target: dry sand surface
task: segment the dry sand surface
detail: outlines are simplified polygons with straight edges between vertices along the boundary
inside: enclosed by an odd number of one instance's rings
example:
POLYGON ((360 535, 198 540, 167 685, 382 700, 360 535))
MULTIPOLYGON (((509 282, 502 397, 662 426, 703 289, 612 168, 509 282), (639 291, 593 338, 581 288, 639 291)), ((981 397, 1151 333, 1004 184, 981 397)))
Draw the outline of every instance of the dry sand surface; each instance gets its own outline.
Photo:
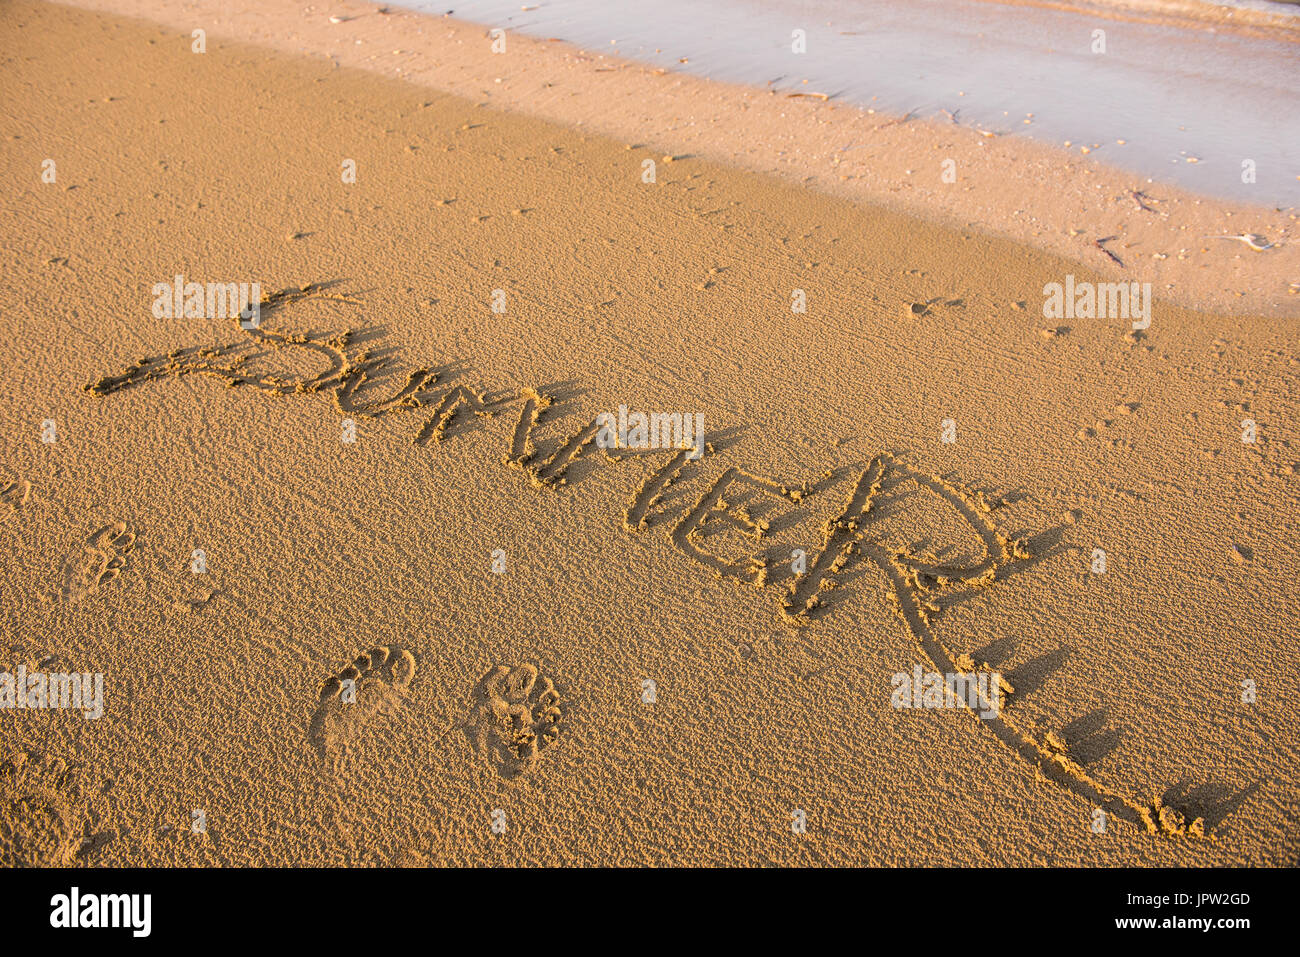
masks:
MULTIPOLYGON (((110 13, 16 1, 0 16, 2 305, 9 332, 0 389, 0 670, 104 674, 104 712, 0 711, 0 864, 1296 864, 1299 721, 1294 690, 1297 557, 1296 297, 1286 295, 1295 244, 1271 258, 1234 243, 1110 273, 1102 255, 1044 239, 1041 249, 1008 239, 1017 228, 991 192, 981 202, 1001 236, 980 229, 972 205, 940 224, 798 180, 727 164, 654 111, 622 139, 498 96, 490 61, 471 94, 466 45, 482 28, 422 17, 430 44, 445 43, 435 73, 420 83, 318 55, 330 23, 314 12, 290 42, 267 23, 212 25, 202 56, 189 29, 110 13), (1074 279, 1143 278, 1157 296, 1150 328, 1121 319, 1044 319, 1043 289, 1074 279), (707 440, 702 459, 674 449, 598 448, 593 424, 600 412, 681 412, 702 416, 707 440), (154 318, 153 285, 179 275, 200 282, 261 282, 262 319, 154 318), (929 671, 998 671, 992 719, 969 710, 891 707, 891 676, 929 671)), ((1025 193, 1121 175, 1042 151, 1042 170, 1020 173, 1025 193)), ((1161 192, 1148 242, 1232 208, 1161 192)), ((383 50, 412 49, 414 14, 363 21, 383 50)), ((909 141, 884 142, 863 178, 908 165, 909 141)), ((738 155, 766 150, 762 124, 718 133, 738 155)), ((557 82, 582 83, 572 52, 551 51, 557 82)), ((1289 212, 1249 227, 1284 240, 1289 212)), ((1068 218, 1069 190, 1041 215, 1068 218)))

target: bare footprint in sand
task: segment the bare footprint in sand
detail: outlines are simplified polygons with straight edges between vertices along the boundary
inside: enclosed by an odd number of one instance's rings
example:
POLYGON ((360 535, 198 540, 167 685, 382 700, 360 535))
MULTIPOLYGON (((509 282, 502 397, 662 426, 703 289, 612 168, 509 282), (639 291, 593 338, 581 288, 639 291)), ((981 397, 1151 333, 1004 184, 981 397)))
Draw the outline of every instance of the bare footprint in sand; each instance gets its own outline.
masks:
POLYGON ((0 762, 0 867, 43 867, 71 865, 95 843, 87 841, 87 820, 80 801, 75 769, 57 757, 21 752, 0 762))
POLYGON ((70 560, 64 569, 64 582, 61 592, 62 597, 74 604, 88 595, 96 593, 105 584, 117 578, 126 566, 129 553, 133 550, 137 534, 132 526, 122 521, 114 521, 101 528, 91 535, 82 554, 70 560))
POLYGON ((477 750, 487 753, 494 766, 504 777, 514 777, 534 767, 543 751, 558 741, 563 714, 560 708, 560 697, 550 679, 541 675, 533 665, 525 664, 515 667, 496 665, 483 677, 476 689, 472 711, 464 726, 465 733, 477 750))
POLYGON ((376 715, 393 713, 399 707, 416 672, 415 658, 408 650, 377 646, 359 656, 349 665, 325 681, 320 692, 318 706, 311 722, 308 739, 325 763, 334 765, 346 754, 350 742, 376 715))
POLYGON ((7 520, 17 513, 27 502, 30 494, 31 484, 23 479, 6 483, 0 491, 0 521, 7 520))

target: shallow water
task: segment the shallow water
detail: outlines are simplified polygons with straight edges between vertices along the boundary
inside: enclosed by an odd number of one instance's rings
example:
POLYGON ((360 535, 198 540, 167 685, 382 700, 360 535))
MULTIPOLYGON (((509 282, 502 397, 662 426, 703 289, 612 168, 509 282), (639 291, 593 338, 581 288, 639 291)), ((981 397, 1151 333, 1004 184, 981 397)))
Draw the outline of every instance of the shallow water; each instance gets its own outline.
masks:
MULTIPOLYGON (((652 4, 605 0, 408 0, 404 6, 542 37, 557 37, 583 47, 725 81, 829 93, 839 99, 889 112, 944 117, 940 110, 953 111, 964 125, 1092 150, 1090 157, 1211 195, 1278 206, 1300 206, 1300 45, 1235 36, 1204 29, 1182 29, 1089 17, 1060 11, 957 0, 805 0, 657 0, 652 4), (796 27, 806 31, 807 53, 793 54, 790 35, 796 27), (1092 53, 1095 29, 1105 30, 1106 53, 1092 53), (1244 160, 1255 162, 1256 182, 1242 183, 1244 160)), ((1285 12, 1296 8, 1256 1, 1245 5, 1285 12)))

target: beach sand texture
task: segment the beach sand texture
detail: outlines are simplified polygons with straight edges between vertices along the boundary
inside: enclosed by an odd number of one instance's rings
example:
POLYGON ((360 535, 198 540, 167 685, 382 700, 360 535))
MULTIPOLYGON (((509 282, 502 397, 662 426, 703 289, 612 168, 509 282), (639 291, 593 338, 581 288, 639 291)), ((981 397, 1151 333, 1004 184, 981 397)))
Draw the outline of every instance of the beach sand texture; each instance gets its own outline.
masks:
MULTIPOLYGON (((640 138, 584 129, 500 99, 489 60, 472 96, 464 43, 489 43, 477 27, 421 18, 461 80, 438 87, 321 56, 308 37, 343 28, 318 11, 287 50, 271 48, 269 20, 212 26, 199 56, 187 27, 20 0, 0 20, 4 67, 0 297, 9 329, 0 399, 1 670, 103 672, 106 713, 0 710, 0 863, 119 865, 742 864, 1279 865, 1296 863, 1298 710, 1295 703, 1297 370, 1290 246, 1258 254, 1235 242, 1214 247, 1216 280, 1173 256, 1125 271, 1060 237, 1033 246, 953 221, 930 222, 795 176, 726 165, 652 116, 640 138), (891 707, 891 676, 924 670, 996 670, 1005 677, 998 714, 891 707), (1141 277, 1158 297, 1149 329, 1118 318, 1044 319, 1043 288, 1070 275, 1079 283, 1141 277), (597 448, 592 420, 620 408, 701 414, 708 444, 699 460, 678 449, 597 448), (154 284, 259 281, 261 328, 230 319, 153 316, 154 284)), ((1170 206, 1144 242, 1258 213, 1168 192, 1170 206)), ((407 48, 413 13, 364 21, 383 51, 407 48)), ((1096 193, 1077 167, 1025 178, 1096 193)), ((1250 227, 1283 239, 1295 222, 1277 211, 1250 227)), ((882 164, 907 164, 907 141, 889 140, 882 164)), ((1051 215, 1069 218, 1073 193, 1062 188, 1051 215)), ((997 218, 1006 195, 974 199, 997 218)))

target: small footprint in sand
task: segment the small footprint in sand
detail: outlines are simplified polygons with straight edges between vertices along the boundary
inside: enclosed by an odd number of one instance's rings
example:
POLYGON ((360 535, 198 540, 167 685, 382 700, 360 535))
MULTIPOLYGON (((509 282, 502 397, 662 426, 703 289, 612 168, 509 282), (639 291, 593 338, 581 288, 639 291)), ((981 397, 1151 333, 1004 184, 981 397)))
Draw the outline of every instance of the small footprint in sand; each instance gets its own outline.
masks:
POLYGON ((494 666, 483 678, 476 689, 472 712, 464 727, 465 733, 477 750, 487 752, 499 773, 506 777, 513 777, 533 767, 543 752, 558 740, 563 716, 560 706, 560 697, 550 679, 540 675, 536 667, 525 664, 516 667, 494 666))
POLYGON ((97 592, 102 585, 118 577, 126 566, 129 553, 133 550, 137 536, 133 527, 124 521, 113 521, 91 535, 82 554, 68 562, 64 571, 64 584, 61 591, 62 597, 74 603, 89 595, 97 592))
POLYGON ((31 486, 29 481, 17 480, 6 484, 0 492, 0 521, 7 520, 19 511, 28 500, 31 486))
POLYGON ((319 695, 319 703, 311 722, 308 738, 325 762, 334 762, 346 754, 350 742, 376 715, 393 713, 401 703, 416 671, 415 658, 408 650, 377 646, 359 656, 349 665, 325 681, 319 695))
POLYGON ((954 307, 961 308, 965 306, 965 302, 963 298, 948 299, 944 297, 937 297, 926 300, 912 302, 904 304, 904 314, 910 317, 917 318, 928 316, 933 312, 933 307, 940 304, 950 308, 954 307))
POLYGON ((172 607, 179 612, 194 613, 200 612, 209 606, 221 593, 218 589, 212 588, 200 589, 195 597, 190 598, 182 597, 172 601, 172 607))

